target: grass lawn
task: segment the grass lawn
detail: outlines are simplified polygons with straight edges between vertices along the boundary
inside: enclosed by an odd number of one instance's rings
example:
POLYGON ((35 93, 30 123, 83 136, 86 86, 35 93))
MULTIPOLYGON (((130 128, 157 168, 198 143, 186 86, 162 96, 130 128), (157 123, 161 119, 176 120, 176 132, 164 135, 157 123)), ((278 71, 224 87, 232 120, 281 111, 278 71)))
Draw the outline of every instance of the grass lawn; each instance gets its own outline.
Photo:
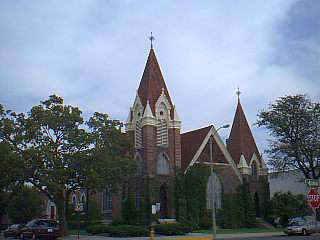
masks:
MULTIPOLYGON (((272 229, 268 228, 241 228, 237 229, 217 229, 217 234, 226 234, 243 233, 254 233, 271 232, 277 232, 282 231, 282 229, 278 229, 276 228, 272 229)), ((210 234, 213 232, 210 230, 196 230, 195 233, 201 233, 210 234)))

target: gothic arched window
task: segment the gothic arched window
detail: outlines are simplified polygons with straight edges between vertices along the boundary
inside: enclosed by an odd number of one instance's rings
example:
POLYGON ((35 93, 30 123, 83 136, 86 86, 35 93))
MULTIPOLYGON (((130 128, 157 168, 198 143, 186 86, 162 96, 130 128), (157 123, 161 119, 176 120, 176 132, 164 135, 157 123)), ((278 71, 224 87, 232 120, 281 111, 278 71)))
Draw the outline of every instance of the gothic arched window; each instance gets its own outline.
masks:
POLYGON ((74 207, 77 203, 77 200, 76 195, 73 194, 72 199, 72 204, 74 207))
POLYGON ((258 175, 258 171, 257 164, 254 160, 251 165, 251 174, 253 178, 253 179, 257 179, 258 175))
POLYGON ((81 195, 81 203, 85 203, 86 201, 86 197, 84 193, 81 195))
POLYGON ((166 175, 170 174, 169 158, 168 157, 165 153, 161 153, 158 158, 157 163, 157 171, 156 171, 158 175, 166 175))
POLYGON ((219 178, 215 172, 214 171, 213 175, 209 177, 207 187, 207 207, 208 209, 212 209, 212 191, 214 191, 215 208, 218 209, 222 208, 222 184, 219 178), (212 185, 212 178, 213 176, 213 188, 212 185))

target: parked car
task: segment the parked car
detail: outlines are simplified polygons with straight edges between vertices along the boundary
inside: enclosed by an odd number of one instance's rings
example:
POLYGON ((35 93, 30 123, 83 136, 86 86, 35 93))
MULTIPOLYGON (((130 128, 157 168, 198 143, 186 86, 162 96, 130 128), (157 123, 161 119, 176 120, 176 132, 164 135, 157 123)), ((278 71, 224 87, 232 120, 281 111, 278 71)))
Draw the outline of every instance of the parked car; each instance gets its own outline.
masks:
POLYGON ((20 236, 21 228, 25 225, 23 224, 12 224, 14 225, 10 225, 7 229, 3 231, 3 234, 5 238, 12 237, 16 238, 20 236))
POLYGON ((294 218, 290 220, 288 225, 285 229, 284 232, 289 235, 298 234, 304 235, 308 235, 314 233, 320 232, 320 222, 315 220, 311 218, 313 217, 301 217, 297 218, 294 218))
POLYGON ((25 226, 21 228, 20 235, 20 239, 22 240, 30 238, 31 239, 54 239, 60 236, 60 231, 58 223, 56 221, 49 219, 35 219, 30 221, 25 225, 25 226))

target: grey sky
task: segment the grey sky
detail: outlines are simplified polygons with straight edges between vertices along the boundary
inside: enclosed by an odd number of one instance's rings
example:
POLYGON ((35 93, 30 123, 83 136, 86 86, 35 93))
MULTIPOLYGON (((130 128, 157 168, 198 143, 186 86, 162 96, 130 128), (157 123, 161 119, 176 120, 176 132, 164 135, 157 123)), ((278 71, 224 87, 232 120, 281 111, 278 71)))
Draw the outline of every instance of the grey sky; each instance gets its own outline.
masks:
MULTIPOLYGON (((183 131, 194 129, 212 123, 218 126, 222 124, 232 122, 236 106, 236 98, 235 91, 238 86, 242 92, 241 101, 250 124, 256 121, 257 112, 280 96, 299 93, 309 94, 315 102, 320 99, 320 1, 315 0, 293 1, 288 0, 248 1, 164 1, 117 1, 97 0, 51 1, 31 0, 19 1, 2 0, 0 4, 0 102, 7 108, 24 112, 53 93, 63 96, 67 104, 79 105, 87 118, 95 111, 109 113, 111 117, 125 121, 130 107, 133 103, 137 88, 140 81, 149 50, 150 44, 147 38, 152 30, 156 39, 154 45, 159 62, 173 101, 183 122, 183 131)), ((252 125, 253 133, 261 150, 266 149, 266 132, 252 125)), ((220 135, 225 136, 229 133, 224 130, 220 135)))

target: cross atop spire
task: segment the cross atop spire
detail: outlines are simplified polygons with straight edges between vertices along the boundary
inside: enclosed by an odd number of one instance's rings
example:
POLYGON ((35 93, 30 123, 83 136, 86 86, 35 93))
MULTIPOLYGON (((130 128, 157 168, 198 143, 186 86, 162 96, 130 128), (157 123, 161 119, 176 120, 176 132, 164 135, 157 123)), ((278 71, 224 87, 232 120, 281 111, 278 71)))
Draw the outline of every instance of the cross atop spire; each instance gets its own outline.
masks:
POLYGON ((241 93, 238 86, 236 93, 236 94, 238 98, 238 102, 240 102, 240 96, 242 92, 241 93))
POLYGON ((149 37, 149 39, 151 43, 151 49, 153 49, 153 42, 155 38, 154 37, 152 34, 152 31, 151 34, 149 37))

